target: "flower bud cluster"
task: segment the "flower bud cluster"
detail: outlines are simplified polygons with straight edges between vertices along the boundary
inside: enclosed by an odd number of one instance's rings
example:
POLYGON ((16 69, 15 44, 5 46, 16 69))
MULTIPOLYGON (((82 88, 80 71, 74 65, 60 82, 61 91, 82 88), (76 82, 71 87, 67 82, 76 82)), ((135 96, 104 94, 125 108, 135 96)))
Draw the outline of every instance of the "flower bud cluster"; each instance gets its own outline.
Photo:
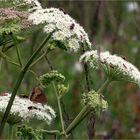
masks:
POLYGON ((54 81, 54 82, 58 83, 62 83, 65 79, 65 78, 62 74, 55 70, 52 71, 41 76, 40 75, 40 80, 43 86, 45 87, 49 85, 50 83, 54 81))
POLYGON ((97 93, 93 90, 87 93, 84 93, 83 96, 83 100, 84 104, 88 104, 93 110, 94 112, 98 112, 101 108, 104 112, 108 107, 108 105, 107 101, 104 100, 102 95, 101 95, 97 93))

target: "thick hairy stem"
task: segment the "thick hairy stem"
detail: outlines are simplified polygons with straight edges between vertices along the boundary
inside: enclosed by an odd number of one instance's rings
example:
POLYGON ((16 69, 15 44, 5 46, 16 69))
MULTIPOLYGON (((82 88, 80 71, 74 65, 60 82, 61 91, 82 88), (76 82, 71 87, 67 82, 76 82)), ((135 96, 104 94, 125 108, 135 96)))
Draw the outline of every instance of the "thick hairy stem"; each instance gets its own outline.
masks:
MULTIPOLYGON (((88 116, 88 114, 93 110, 91 110, 89 105, 86 105, 80 112, 68 127, 66 130, 66 134, 72 133, 71 132, 84 118, 88 116)), ((107 87, 111 81, 110 79, 107 79, 105 82, 97 92, 99 93, 104 91, 107 87)), ((94 116, 93 118, 89 118, 89 124, 91 120, 92 121, 94 126, 95 121, 94 116)), ((94 135, 95 134, 94 131, 90 132, 94 135)))
POLYGON ((9 129, 9 133, 8 131, 9 135, 9 138, 7 139, 12 140, 13 138, 13 125, 10 124, 8 125, 9 129))
POLYGON ((43 130, 42 128, 41 132, 46 133, 52 135, 61 135, 61 132, 58 130, 43 130))
POLYGON ((85 75, 87 88, 87 91, 90 91, 90 86, 89 73, 87 64, 84 64, 85 75))
POLYGON ((107 78, 107 79, 102 86, 98 89, 97 93, 99 93, 99 94, 103 92, 108 86, 111 82, 112 80, 109 78, 107 78))
POLYGON ((24 77, 24 76, 28 70, 29 66, 30 66, 34 59, 39 53, 41 50, 45 45, 48 41, 52 35, 54 33, 50 33, 47 37, 42 43, 39 48, 35 51, 28 61, 24 68, 23 67, 20 73, 16 83, 13 89, 13 91, 10 99, 5 112, 2 119, 0 126, 0 136, 1 136, 6 122, 11 108, 16 95, 20 85, 24 77))
POLYGON ((72 122, 68 127, 66 130, 66 134, 68 134, 72 132, 72 131, 81 121, 82 120, 86 117, 88 113, 86 112, 89 112, 89 107, 87 104, 80 112, 72 122), (85 114, 86 114, 86 115, 85 116, 85 114))
MULTIPOLYGON (((94 128, 95 124, 95 117, 93 114, 91 116, 90 113, 88 117, 87 115, 87 130, 89 139, 93 139, 95 134, 95 128, 94 130, 95 126, 94 128), (94 120, 94 121, 90 121, 93 120, 94 120)), ((90 85, 89 72, 88 65, 86 64, 84 64, 84 68, 85 74, 86 84, 87 88, 86 88, 88 92, 91 90, 90 85)), ((83 53, 86 51, 83 49, 82 52, 83 53)))

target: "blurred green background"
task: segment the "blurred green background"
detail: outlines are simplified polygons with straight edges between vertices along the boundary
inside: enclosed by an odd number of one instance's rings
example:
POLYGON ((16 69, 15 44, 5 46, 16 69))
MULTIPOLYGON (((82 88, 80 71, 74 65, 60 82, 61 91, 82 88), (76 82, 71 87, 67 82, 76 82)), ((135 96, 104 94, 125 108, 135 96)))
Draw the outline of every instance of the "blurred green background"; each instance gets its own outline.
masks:
MULTIPOLYGON (((62 8, 78 22, 83 26, 85 30, 88 34, 90 39, 93 44, 93 49, 104 50, 109 50, 111 53, 120 55, 121 56, 125 56, 127 60, 131 62, 135 65, 140 69, 140 1, 100 1, 102 0, 94 1, 90 1, 86 0, 80 1, 54 1, 40 0, 43 7, 53 7, 62 8)), ((104 94, 105 97, 109 104, 109 111, 102 113, 100 117, 96 119, 96 138, 140 138, 140 92, 139 88, 135 85, 130 83, 115 82, 111 84, 104 94)), ((80 53, 68 53, 59 49, 57 49, 50 53, 48 57, 53 67, 63 74, 66 78, 65 84, 69 86, 70 89, 66 96, 63 99, 65 104, 65 108, 70 117, 70 121, 73 120, 76 115, 81 109, 81 93, 85 92, 85 77, 83 73, 82 69, 78 63, 80 53)), ((2 63, 2 67, 0 73, 0 92, 11 92, 16 79, 19 72, 19 69, 3 60, 2 63)), ((32 53, 42 40, 42 31, 35 31, 30 37, 21 47, 21 52, 24 64, 25 64, 32 53)), ((18 93, 29 94, 34 86, 37 86, 38 84, 34 77, 31 73, 28 73, 24 79, 18 93)), ((105 77, 101 71, 96 72, 90 69, 90 77, 93 90, 94 89, 98 89, 104 80, 105 77)), ((86 119, 74 130, 73 135, 74 138, 84 139, 88 138, 87 134, 86 123, 86 119)), ((55 110, 58 115, 58 110, 55 97, 51 86, 49 86, 45 91, 49 103, 55 110)), ((50 70, 44 58, 33 68, 38 74, 38 76, 50 70)), ((60 128, 59 123, 59 118, 57 117, 51 126, 46 126, 42 123, 41 125, 37 125, 37 122, 33 122, 30 124, 34 127, 43 127, 47 129, 56 128, 54 129, 60 128)), ((7 55, 11 56, 12 58, 17 59, 15 54, 17 50, 12 49, 12 50, 7 52, 7 55)))

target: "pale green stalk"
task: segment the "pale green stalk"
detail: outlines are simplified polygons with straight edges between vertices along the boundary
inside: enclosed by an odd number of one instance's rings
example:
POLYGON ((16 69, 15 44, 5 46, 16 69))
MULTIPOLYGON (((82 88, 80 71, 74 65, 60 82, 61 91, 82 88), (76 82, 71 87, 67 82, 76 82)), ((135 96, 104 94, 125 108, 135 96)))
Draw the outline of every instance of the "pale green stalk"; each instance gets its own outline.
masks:
MULTIPOLYGON (((83 117, 84 116, 84 118, 88 115, 89 112, 91 112, 91 110, 88 109, 91 107, 89 105, 85 105, 85 106, 71 123, 66 130, 66 134, 69 134, 79 124, 79 122, 83 117), (89 112, 86 114, 86 112, 89 110, 89 112), (84 115, 85 113, 86 115, 84 115)), ((101 86, 101 88, 97 91, 98 93, 103 92, 106 89, 110 82, 112 81, 110 79, 107 79, 103 85, 101 86)))
POLYGON ((1 51, 0 52, 0 56, 4 59, 8 61, 8 62, 17 66, 20 66, 20 64, 16 62, 8 56, 1 51))
POLYGON ((43 130, 42 128, 41 132, 46 133, 52 135, 61 135, 61 132, 58 130, 43 130))
POLYGON ((14 40, 14 44, 16 47, 16 51, 19 63, 22 68, 22 66, 21 55, 20 50, 17 39, 16 38, 13 34, 12 36, 13 40, 14 40))
POLYGON ((8 138, 10 140, 14 139, 13 138, 13 125, 9 124, 8 125, 8 130, 9 128, 8 133, 9 133, 8 138))
POLYGON ((57 90, 55 86, 54 82, 52 82, 55 92, 55 93, 57 100, 58 107, 59 111, 60 122, 61 122, 62 133, 65 134, 65 131, 63 119, 61 106, 60 101, 60 99, 58 95, 57 90))
POLYGON ((32 67, 43 58, 44 58, 47 53, 47 51, 45 52, 38 58, 31 64, 30 69, 32 67))

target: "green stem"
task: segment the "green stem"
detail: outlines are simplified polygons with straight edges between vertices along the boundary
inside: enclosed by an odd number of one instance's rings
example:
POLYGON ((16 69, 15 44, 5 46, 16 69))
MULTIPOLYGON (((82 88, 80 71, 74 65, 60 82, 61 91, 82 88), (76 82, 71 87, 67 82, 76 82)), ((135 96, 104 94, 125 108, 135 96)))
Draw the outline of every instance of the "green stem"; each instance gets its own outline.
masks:
POLYGON ((99 89, 98 89, 97 93, 102 93, 108 86, 111 82, 112 81, 109 77, 99 89))
POLYGON ((5 112, 2 119, 0 127, 0 136, 1 136, 6 122, 9 114, 10 112, 10 110, 12 106, 14 100, 19 87, 24 77, 24 76, 28 70, 29 66, 30 66, 34 59, 45 45, 48 41, 52 35, 53 33, 54 32, 50 33, 47 37, 42 43, 39 48, 35 51, 26 64, 24 68, 23 67, 20 73, 16 83, 13 90, 11 97, 9 101, 5 112))
POLYGON ((9 129, 8 134, 9 132, 9 138, 7 139, 12 140, 13 138, 13 125, 9 124, 8 125, 9 129))
MULTIPOLYGON (((0 54, 4 60, 5 59, 8 62, 16 66, 21 67, 20 64, 11 59, 11 58, 4 54, 4 53, 0 51, 0 54)), ((36 80, 39 81, 40 84, 40 81, 37 75, 36 75, 36 73, 32 70, 31 69, 28 71, 34 75, 36 80)), ((30 65, 30 69, 33 65, 32 64, 34 64, 35 65, 36 63, 33 63, 30 65)), ((2 59, 0 59, 0 62, 2 59)), ((38 61, 41 59, 38 59, 38 61)), ((1 66, 1 65, 0 65, 1 66)), ((1 67, 0 68, 1 68, 1 67)), ((1 69, 0 69, 1 70, 1 69)))
MULTIPOLYGON (((66 130, 66 134, 69 134, 79 123, 79 122, 82 118, 82 117, 85 113, 85 111, 86 113, 89 108, 89 107, 87 104, 80 112, 72 122, 68 127, 66 130)), ((85 117, 86 117, 86 116, 85 115, 85 117)))
MULTIPOLYGON (((60 96, 59 95, 60 108, 60 110, 62 106, 63 112, 63 114, 61 110, 61 116, 65 116, 62 118, 62 123, 61 122, 61 126, 64 121, 66 128, 68 126, 69 118, 69 116, 66 111, 64 101, 63 103, 63 99, 62 101, 60 96), (63 119, 63 118, 65 118, 67 119, 63 119)), ((46 52, 45 58, 47 62, 50 69, 51 70, 53 70, 53 67, 50 62, 47 56, 47 54, 46 52)), ((54 87, 56 90, 56 86, 54 83, 54 87)), ((43 52, 44 54, 44 51, 43 52)), ((63 123, 63 125, 64 125, 64 124, 63 123)))
POLYGON ((30 69, 32 67, 43 58, 44 58, 47 52, 48 51, 45 52, 38 58, 30 65, 30 69))
POLYGON ((51 135, 55 135, 53 134, 57 135, 61 135, 61 132, 58 130, 43 130, 42 128, 41 132, 46 133, 51 135))
MULTIPOLYGON (((80 112, 68 127, 66 130, 66 134, 68 134, 78 125, 80 121, 84 119, 91 111, 92 110, 89 110, 90 106, 88 105, 86 105, 80 112)), ((111 81, 111 79, 107 79, 105 82, 97 92, 99 93, 104 92, 102 91, 106 89, 104 88, 108 88, 107 87, 111 81)))
POLYGON ((21 54, 19 48, 18 42, 15 36, 13 34, 12 37, 14 41, 14 43, 16 47, 16 51, 19 63, 22 68, 21 54))
POLYGON ((19 46, 16 46, 16 50, 19 63, 22 68, 21 54, 20 53, 19 46))
POLYGON ((57 98, 57 102, 58 106, 60 119, 61 123, 62 132, 64 135, 65 131, 64 125, 62 112, 61 108, 60 99, 57 93, 57 90, 55 86, 54 82, 52 82, 55 92, 56 98, 57 98))
POLYGON ((19 64, 6 55, 1 51, 0 52, 0 56, 7 61, 12 64, 17 65, 15 66, 20 66, 20 64, 19 64))
POLYGON ((0 73, 2 69, 2 64, 3 60, 4 59, 0 58, 0 73))
POLYGON ((41 85, 40 79, 39 78, 36 73, 32 70, 29 70, 29 72, 33 74, 35 78, 39 83, 41 85))

